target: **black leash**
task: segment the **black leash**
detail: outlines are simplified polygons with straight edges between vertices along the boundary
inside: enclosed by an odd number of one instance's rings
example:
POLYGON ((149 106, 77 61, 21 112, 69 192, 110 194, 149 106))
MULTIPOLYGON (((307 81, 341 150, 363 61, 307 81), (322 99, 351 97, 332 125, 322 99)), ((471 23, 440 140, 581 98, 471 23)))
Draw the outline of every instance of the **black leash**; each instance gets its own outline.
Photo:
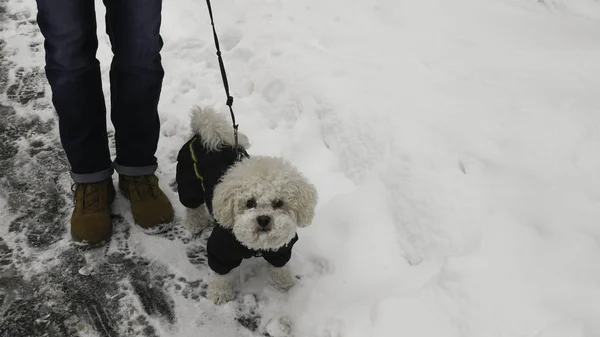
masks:
POLYGON ((228 106, 230 111, 234 133, 235 148, 237 153, 238 159, 242 159, 242 156, 249 157, 249 156, 245 149, 239 145, 238 140, 238 126, 235 121, 235 117, 232 106, 233 104, 233 98, 230 94, 229 86, 228 82, 225 68, 221 53, 220 47, 216 30, 214 22, 213 14, 211 5, 210 0, 207 0, 207 4, 211 22, 215 44, 216 49, 221 73, 224 86, 227 97, 226 105, 228 106))

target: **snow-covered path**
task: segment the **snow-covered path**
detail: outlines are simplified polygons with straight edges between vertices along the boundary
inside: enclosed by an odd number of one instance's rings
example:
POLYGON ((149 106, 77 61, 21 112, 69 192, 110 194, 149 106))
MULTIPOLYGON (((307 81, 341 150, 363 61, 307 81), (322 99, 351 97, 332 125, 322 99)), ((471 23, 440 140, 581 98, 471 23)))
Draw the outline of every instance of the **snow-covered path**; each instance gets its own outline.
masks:
MULTIPOLYGON (((249 261, 241 267, 239 300, 217 308, 204 298, 203 238, 192 240, 180 227, 165 236, 148 237, 132 226, 126 203, 119 197, 115 211, 116 233, 112 244, 103 251, 79 252, 68 245, 69 182, 52 123, 49 94, 39 70, 42 65, 41 38, 31 20, 36 16, 34 0, 10 2, 3 24, 2 69, 8 69, 0 120, 0 187, 0 255, 0 294, 0 335, 30 321, 34 331, 61 337, 60 328, 89 332, 89 336, 202 336, 391 337, 395 336, 444 337, 600 337, 600 3, 596 0, 399 0, 353 1, 219 0, 212 3, 240 127, 252 140, 251 153, 284 156, 300 167, 316 185, 321 196, 314 225, 302 231, 291 265, 302 281, 287 295, 265 287, 261 261, 249 261), (67 311, 33 301, 34 292, 47 302, 63 303, 67 311), (78 290, 72 293, 49 290, 42 283, 78 290), (30 211, 18 203, 36 199, 30 211), (24 183, 27 176, 36 176, 33 184, 24 183), (41 183, 43 193, 32 193, 41 183)), ((224 95, 205 1, 165 0, 163 19, 165 83, 160 105, 162 130, 158 154, 161 183, 174 202, 179 220, 184 215, 173 187, 176 152, 189 135, 188 112, 193 105, 223 107, 224 95)), ((100 42, 99 56, 107 79, 111 53, 104 29, 102 3, 97 1, 100 42)))

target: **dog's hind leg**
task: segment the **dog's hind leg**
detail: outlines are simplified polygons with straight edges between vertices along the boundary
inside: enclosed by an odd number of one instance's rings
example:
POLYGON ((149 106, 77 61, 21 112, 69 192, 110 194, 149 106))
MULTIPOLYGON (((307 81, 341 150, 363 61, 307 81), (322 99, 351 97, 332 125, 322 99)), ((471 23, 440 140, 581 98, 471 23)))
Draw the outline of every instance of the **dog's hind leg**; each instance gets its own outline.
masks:
POLYGON ((186 229, 193 234, 198 234, 213 223, 213 219, 208 210, 205 203, 196 208, 186 208, 186 212, 185 225, 186 229))
POLYGON ((181 204, 186 207, 186 216, 184 224, 186 228, 193 234, 198 234, 212 223, 213 219, 209 213, 205 203, 205 196, 203 182, 202 178, 196 170, 195 164, 188 146, 184 146, 178 156, 178 160, 176 168, 176 180, 178 187, 178 194, 181 204))

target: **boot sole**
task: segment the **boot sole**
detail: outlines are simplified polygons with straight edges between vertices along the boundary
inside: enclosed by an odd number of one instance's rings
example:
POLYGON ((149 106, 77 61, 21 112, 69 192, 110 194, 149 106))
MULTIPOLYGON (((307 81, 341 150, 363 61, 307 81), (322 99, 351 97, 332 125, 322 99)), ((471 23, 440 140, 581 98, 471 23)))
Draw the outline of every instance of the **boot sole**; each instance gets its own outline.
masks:
POLYGON ((173 224, 171 223, 162 224, 155 226, 151 228, 145 228, 141 226, 136 223, 135 225, 142 230, 145 234, 152 235, 160 234, 165 232, 173 228, 173 224))
POLYGON ((88 248, 92 249, 95 248, 99 248, 103 247, 111 241, 110 239, 95 243, 91 243, 84 241, 78 241, 72 240, 72 244, 80 248, 88 248))

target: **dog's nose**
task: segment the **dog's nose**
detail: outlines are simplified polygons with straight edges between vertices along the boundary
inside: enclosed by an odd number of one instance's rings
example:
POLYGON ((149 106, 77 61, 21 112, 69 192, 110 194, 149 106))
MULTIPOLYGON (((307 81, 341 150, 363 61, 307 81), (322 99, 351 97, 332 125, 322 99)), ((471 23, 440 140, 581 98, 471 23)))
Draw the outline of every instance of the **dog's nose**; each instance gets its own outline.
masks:
POLYGON ((258 225, 262 228, 266 228, 270 225, 271 219, 271 217, 270 216, 262 215, 257 217, 257 221, 258 225))

